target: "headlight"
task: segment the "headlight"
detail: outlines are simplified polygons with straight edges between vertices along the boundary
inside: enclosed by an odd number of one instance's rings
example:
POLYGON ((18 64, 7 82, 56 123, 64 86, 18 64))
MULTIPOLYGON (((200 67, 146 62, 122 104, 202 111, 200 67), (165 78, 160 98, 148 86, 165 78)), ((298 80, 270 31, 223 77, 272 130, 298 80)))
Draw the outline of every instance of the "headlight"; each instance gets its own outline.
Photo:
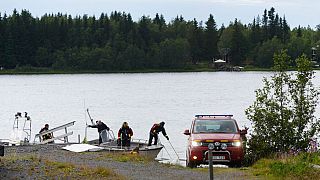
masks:
POLYGON ((192 146, 201 146, 202 144, 202 142, 198 141, 192 141, 192 146))
POLYGON ((241 142, 239 141, 234 141, 236 142, 232 142, 232 146, 240 147, 241 146, 241 142))
POLYGON ((223 143, 221 145, 221 149, 224 150, 228 149, 227 148, 227 144, 223 143))

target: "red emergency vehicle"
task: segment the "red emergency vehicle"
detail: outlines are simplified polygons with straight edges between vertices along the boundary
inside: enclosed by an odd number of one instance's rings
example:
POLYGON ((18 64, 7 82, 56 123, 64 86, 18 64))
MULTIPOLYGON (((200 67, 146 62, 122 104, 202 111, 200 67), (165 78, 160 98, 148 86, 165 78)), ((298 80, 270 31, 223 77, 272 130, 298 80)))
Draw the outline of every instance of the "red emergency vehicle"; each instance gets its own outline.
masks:
POLYGON ((214 164, 227 164, 233 166, 240 166, 244 158, 243 140, 247 132, 248 129, 240 130, 236 121, 232 115, 196 115, 192 123, 191 128, 184 131, 184 134, 189 136, 186 157, 187 158, 186 163, 187 167, 193 168, 201 164, 208 164, 208 145, 211 143, 215 146, 212 155, 214 164))

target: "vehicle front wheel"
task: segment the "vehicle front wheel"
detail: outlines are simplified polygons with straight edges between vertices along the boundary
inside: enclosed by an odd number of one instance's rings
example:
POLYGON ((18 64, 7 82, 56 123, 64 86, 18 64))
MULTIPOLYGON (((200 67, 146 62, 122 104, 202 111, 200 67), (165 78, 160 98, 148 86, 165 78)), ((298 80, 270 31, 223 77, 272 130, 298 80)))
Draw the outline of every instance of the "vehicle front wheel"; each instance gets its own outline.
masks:
POLYGON ((240 168, 242 166, 242 162, 240 161, 235 161, 237 162, 232 162, 229 166, 229 167, 236 168, 240 168))
POLYGON ((195 163, 190 161, 188 157, 188 155, 186 161, 186 166, 190 168, 195 168, 196 167, 195 163))
POLYGON ((194 163, 190 162, 187 161, 186 166, 190 168, 195 168, 196 166, 194 163))

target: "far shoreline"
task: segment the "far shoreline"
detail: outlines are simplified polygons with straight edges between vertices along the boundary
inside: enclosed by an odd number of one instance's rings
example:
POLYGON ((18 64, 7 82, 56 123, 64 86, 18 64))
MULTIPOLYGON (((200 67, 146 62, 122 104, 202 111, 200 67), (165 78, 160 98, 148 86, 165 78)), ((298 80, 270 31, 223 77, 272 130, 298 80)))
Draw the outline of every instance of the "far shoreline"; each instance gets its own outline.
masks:
MULTIPOLYGON (((18 69, 2 70, 0 71, 0 75, 44 75, 49 74, 47 75, 54 74, 117 74, 126 73, 130 74, 139 73, 175 73, 196 72, 249 72, 256 71, 267 72, 271 72, 274 70, 271 68, 258 68, 254 67, 246 68, 246 66, 243 70, 239 71, 223 71, 211 68, 197 68, 175 69, 154 69, 132 70, 119 70, 109 71, 87 70, 63 70, 45 69, 31 68, 27 70, 28 69, 18 69)), ((320 70, 318 69, 313 69, 316 70, 320 70)))

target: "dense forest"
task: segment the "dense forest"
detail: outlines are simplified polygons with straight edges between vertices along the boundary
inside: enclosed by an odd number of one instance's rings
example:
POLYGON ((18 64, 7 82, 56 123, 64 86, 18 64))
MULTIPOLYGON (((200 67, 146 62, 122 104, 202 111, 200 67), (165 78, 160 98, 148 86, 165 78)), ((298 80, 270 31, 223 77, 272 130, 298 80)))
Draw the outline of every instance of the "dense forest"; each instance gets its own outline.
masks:
MULTIPOLYGON (((226 59, 231 65, 235 65, 270 68, 273 64, 272 57, 275 52, 285 48, 293 60, 304 53, 311 58, 311 49, 320 45, 320 24, 314 29, 310 27, 296 27, 291 29, 285 17, 279 17, 274 8, 264 11, 262 16, 253 17, 253 22, 247 25, 236 19, 227 26, 223 25, 218 28, 213 15, 210 14, 206 22, 199 22, 195 19, 186 21, 181 15, 166 23, 163 15, 156 14, 154 18, 143 16, 136 22, 133 21, 131 15, 124 12, 113 11, 108 15, 103 13, 98 17, 85 15, 73 17, 71 15, 57 14, 46 14, 41 17, 33 17, 29 11, 24 10, 18 13, 16 9, 10 14, 0 14, 0 63, 1 69, 12 69, 24 67, 43 68, 66 70, 76 70, 115 71, 153 69, 163 70, 174 69, 183 69, 200 64, 208 64, 214 59, 226 59)), ((319 53, 320 48, 316 48, 319 53)))

